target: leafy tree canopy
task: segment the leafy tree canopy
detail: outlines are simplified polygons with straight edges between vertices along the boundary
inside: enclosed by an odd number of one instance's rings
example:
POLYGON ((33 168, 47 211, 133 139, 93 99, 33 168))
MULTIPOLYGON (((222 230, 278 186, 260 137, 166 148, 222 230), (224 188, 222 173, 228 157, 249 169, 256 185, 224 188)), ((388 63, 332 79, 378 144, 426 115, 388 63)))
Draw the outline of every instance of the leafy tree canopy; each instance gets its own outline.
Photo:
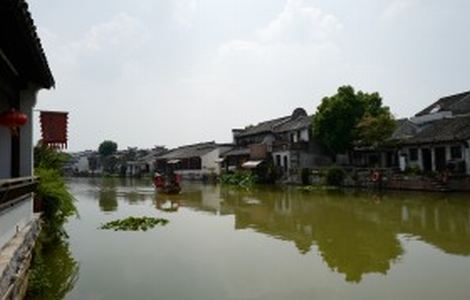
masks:
POLYGON ((374 118, 383 115, 391 115, 388 107, 382 105, 382 98, 377 92, 371 93, 365 93, 361 91, 355 92, 354 88, 350 86, 340 86, 336 94, 329 97, 323 98, 321 103, 318 107, 313 122, 313 133, 331 154, 343 153, 351 148, 353 141, 357 139, 358 135, 358 130, 357 126, 363 117, 367 115, 374 118))
POLYGON ((358 132, 358 136, 361 142, 362 143, 373 146, 373 147, 377 147, 384 143, 393 133, 396 127, 396 122, 393 116, 389 113, 384 113, 374 117, 368 114, 367 114, 360 120, 357 126, 358 132))
POLYGON ((117 150, 117 148, 118 146, 116 142, 108 140, 104 140, 99 146, 98 151, 100 154, 101 155, 106 157, 107 156, 114 154, 117 150))

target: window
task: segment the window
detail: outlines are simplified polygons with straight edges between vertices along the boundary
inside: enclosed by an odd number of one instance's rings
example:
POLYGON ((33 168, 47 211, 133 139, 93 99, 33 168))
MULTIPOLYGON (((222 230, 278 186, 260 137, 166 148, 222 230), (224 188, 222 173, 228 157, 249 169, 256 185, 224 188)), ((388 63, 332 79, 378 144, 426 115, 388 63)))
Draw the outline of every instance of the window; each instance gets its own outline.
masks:
POLYGON ((409 157, 410 161, 417 161, 418 159, 418 149, 416 148, 410 148, 409 151, 409 157))
POLYGON ((451 159, 461 159, 462 157, 462 150, 461 146, 454 146, 450 148, 451 152, 451 159))
POLYGON ((279 155, 276 155, 276 164, 277 166, 281 166, 281 155, 277 154, 279 155))

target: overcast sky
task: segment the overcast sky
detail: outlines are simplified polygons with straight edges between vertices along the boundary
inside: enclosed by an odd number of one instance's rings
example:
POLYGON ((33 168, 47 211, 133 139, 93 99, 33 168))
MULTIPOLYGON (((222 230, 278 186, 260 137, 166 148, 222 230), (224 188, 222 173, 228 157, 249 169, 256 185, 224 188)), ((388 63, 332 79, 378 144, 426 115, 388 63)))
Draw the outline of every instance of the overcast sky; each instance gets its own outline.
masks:
POLYGON ((56 89, 39 92, 38 109, 64 110, 70 112, 69 150, 95 149, 103 139, 115 140, 121 149, 128 146, 149 147, 156 145, 173 146, 211 140, 226 142, 231 140, 231 129, 290 114, 295 107, 303 107, 312 114, 323 97, 335 93, 338 86, 348 84, 367 92, 378 91, 397 117, 410 116, 439 97, 470 89, 470 17, 470 1, 460 0, 241 0, 29 0, 30 8, 56 81, 56 89))

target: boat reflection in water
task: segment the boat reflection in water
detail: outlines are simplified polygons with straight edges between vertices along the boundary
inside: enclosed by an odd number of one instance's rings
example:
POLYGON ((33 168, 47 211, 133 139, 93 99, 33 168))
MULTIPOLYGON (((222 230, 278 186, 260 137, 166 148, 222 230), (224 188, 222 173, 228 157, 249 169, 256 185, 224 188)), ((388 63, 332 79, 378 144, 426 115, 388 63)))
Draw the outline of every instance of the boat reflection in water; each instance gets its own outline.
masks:
POLYGON ((158 210, 166 212, 177 212, 180 205, 180 199, 173 199, 167 196, 163 195, 157 195, 155 198, 155 205, 158 210))

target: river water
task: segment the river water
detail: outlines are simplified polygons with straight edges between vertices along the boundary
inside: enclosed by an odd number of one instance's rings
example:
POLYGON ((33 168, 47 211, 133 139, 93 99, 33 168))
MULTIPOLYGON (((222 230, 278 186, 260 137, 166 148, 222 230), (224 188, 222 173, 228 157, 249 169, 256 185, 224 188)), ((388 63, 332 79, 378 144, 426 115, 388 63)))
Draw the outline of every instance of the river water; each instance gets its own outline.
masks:
POLYGON ((73 179, 68 184, 76 198, 80 217, 69 221, 66 227, 69 237, 68 242, 60 245, 51 251, 50 263, 56 268, 58 284, 64 291, 66 299, 188 299, 380 299, 470 299, 470 195, 390 192, 379 194, 370 192, 338 191, 303 192, 295 188, 255 188, 250 190, 192 183, 185 183, 181 194, 173 196, 157 195, 149 181, 106 179, 73 179), (169 224, 144 232, 117 232, 97 229, 102 223, 127 216, 148 216, 169 219, 169 224))

